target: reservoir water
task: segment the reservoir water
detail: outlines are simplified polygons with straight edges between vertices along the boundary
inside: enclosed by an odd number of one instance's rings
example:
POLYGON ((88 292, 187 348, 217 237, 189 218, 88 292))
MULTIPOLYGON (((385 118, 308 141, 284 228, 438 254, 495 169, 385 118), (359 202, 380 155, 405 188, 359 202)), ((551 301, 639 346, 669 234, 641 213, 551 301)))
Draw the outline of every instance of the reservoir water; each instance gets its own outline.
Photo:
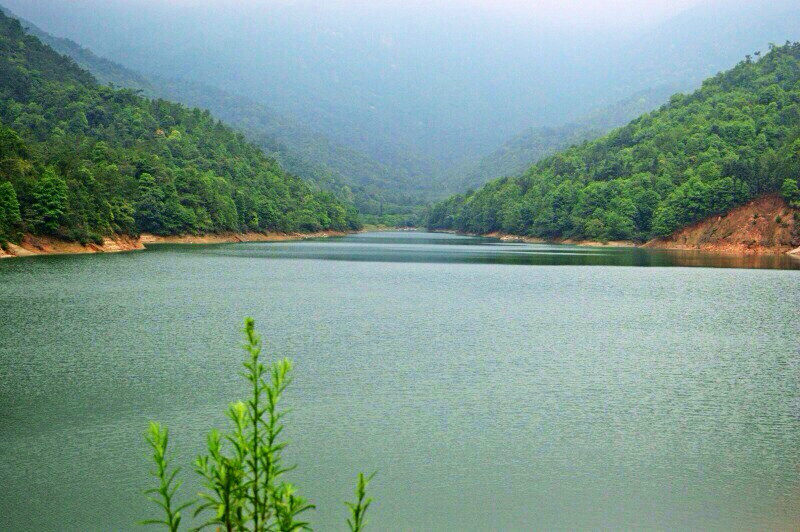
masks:
POLYGON ((796 529, 800 524, 800 260, 784 257, 740 258, 694 253, 503 243, 495 240, 420 233, 374 233, 317 241, 196 246, 154 246, 144 252, 111 255, 38 257, 0 261, 0 530, 128 530, 155 512, 140 492, 152 485, 143 434, 151 418, 169 426, 187 498, 199 489, 190 465, 211 427, 225 428, 225 405, 244 396, 239 329, 244 316, 253 316, 271 352, 294 359, 296 376, 287 397, 289 460, 299 466, 289 477, 318 508, 308 516, 317 530, 342 530, 358 471, 374 472, 371 530, 489 530, 635 528, 676 529, 796 529))

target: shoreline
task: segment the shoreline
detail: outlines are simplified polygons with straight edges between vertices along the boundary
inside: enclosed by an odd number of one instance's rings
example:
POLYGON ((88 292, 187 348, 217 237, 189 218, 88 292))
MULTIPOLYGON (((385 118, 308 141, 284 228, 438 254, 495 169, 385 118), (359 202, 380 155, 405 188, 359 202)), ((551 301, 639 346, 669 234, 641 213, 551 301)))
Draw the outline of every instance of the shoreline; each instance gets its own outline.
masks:
POLYGON ((336 231, 323 231, 312 233, 264 233, 258 232, 236 233, 220 233, 200 235, 172 235, 164 236, 145 233, 136 238, 126 235, 113 235, 105 238, 102 244, 91 243, 84 246, 77 242, 72 242, 49 236, 37 236, 25 234, 19 244, 8 243, 8 251, 0 250, 0 259, 52 255, 69 255, 131 252, 133 251, 145 251, 148 245, 156 244, 179 244, 183 245, 202 244, 216 244, 246 242, 267 242, 296 241, 317 238, 324 238, 344 236, 351 233, 336 231))
POLYGON ((611 241, 605 242, 589 240, 557 239, 551 240, 535 237, 529 237, 498 232, 494 232, 483 235, 474 235, 489 238, 495 238, 505 242, 512 242, 546 244, 572 245, 584 247, 641 247, 641 245, 631 241, 611 241))
POLYGON ((557 239, 551 240, 496 232, 480 235, 450 231, 438 231, 450 233, 495 238, 508 242, 563 244, 592 247, 631 247, 662 250, 696 251, 741 256, 786 254, 800 258, 800 209, 791 207, 777 194, 769 194, 755 199, 724 214, 712 216, 684 227, 666 237, 657 238, 641 243, 630 241, 616 241, 602 242, 587 240, 557 239))
POLYGON ((641 243, 630 241, 613 241, 605 242, 589 240, 556 239, 552 240, 498 232, 484 234, 466 233, 450 230, 430 230, 422 228, 399 228, 381 227, 348 232, 334 231, 324 231, 312 233, 264 233, 258 232, 236 233, 216 233, 201 235, 157 235, 144 233, 138 237, 123 235, 113 235, 105 238, 101 245, 91 243, 84 246, 77 242, 72 242, 49 236, 37 236, 25 234, 20 244, 8 244, 8 251, 0 250, 0 259, 35 256, 113 253, 145 251, 148 245, 171 244, 183 245, 255 242, 274 242, 297 241, 318 238, 340 237, 352 234, 393 231, 422 231, 497 239, 503 242, 511 242, 539 244, 572 245, 583 247, 634 248, 680 251, 695 251, 737 256, 768 255, 786 254, 800 259, 800 247, 755 245, 751 242, 745 243, 690 243, 666 239, 656 239, 641 243))
POLYGON ((354 233, 382 232, 403 232, 428 231, 424 228, 403 226, 397 226, 375 225, 365 224, 363 228, 354 233))
POLYGON ((549 239, 512 234, 500 232, 494 232, 482 234, 463 232, 451 230, 440 230, 430 229, 429 232, 447 234, 496 239, 504 242, 515 243, 547 244, 560 245, 571 245, 585 247, 636 248, 643 247, 643 244, 638 244, 632 241, 611 241, 605 242, 589 240, 557 239, 549 239))
POLYGON ((630 248, 637 248, 670 251, 688 251, 712 253, 737 256, 768 255, 790 255, 800 258, 800 247, 784 246, 768 246, 760 245, 752 246, 748 243, 730 244, 703 244, 695 245, 673 242, 663 239, 655 239, 641 243, 630 241, 611 241, 605 242, 589 240, 555 239, 547 239, 496 232, 484 234, 464 233, 456 231, 431 230, 435 232, 496 239, 506 242, 511 242, 539 244, 570 245, 585 247, 630 248))

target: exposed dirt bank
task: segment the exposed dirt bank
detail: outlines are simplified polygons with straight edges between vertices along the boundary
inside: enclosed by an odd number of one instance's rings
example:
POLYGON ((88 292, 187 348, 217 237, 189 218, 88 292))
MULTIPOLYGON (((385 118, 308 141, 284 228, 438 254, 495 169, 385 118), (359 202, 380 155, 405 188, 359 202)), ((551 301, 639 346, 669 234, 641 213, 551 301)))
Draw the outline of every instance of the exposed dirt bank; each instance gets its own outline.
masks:
POLYGON ((780 196, 771 195, 759 198, 724 215, 712 217, 679 230, 669 237, 652 240, 643 246, 650 248, 694 250, 741 254, 751 254, 800 253, 800 211, 789 207, 780 196))
POLYGON ((140 250, 144 249, 144 245, 139 239, 122 235, 117 235, 105 238, 102 244, 96 244, 92 243, 84 246, 77 242, 71 242, 52 237, 26 234, 18 245, 9 243, 7 252, 0 250, 0 258, 31 256, 36 255, 61 254, 111 253, 116 252, 140 250))
POLYGON ((553 240, 549 240, 533 237, 528 237, 497 232, 482 235, 482 236, 499 239, 506 242, 542 243, 568 244, 573 245, 599 247, 597 246, 620 247, 635 247, 636 243, 629 241, 613 241, 605 242, 586 240, 575 240, 569 239, 553 240))
POLYGON ((348 233, 332 231, 324 231, 313 233, 262 233, 258 232, 238 233, 221 233, 202 235, 182 235, 164 236, 148 234, 141 234, 140 241, 144 244, 206 244, 248 242, 266 242, 300 240, 312 238, 324 238, 336 236, 344 236, 348 233))
POLYGON ((0 249, 0 258, 55 254, 71 254, 108 253, 140 250, 144 250, 146 244, 206 244, 244 242, 262 242, 300 240, 311 238, 322 238, 334 236, 343 236, 347 233, 331 231, 325 231, 316 233, 225 233, 202 235, 187 235, 163 236, 148 234, 143 234, 138 238, 120 235, 105 238, 102 244, 89 244, 85 246, 78 243, 61 240, 53 237, 43 237, 26 234, 19 245, 9 244, 7 252, 0 249))
MULTIPOLYGON (((570 244, 579 246, 638 247, 703 251, 734 254, 779 254, 788 253, 800 256, 800 210, 791 208, 779 195, 769 195, 757 199, 724 215, 714 216, 684 228, 665 238, 654 239, 642 245, 631 241, 613 241, 609 242, 565 240, 549 240, 497 232, 481 235, 470 235, 495 238, 509 242, 570 244)), ((443 232, 456 233, 452 230, 443 232)))

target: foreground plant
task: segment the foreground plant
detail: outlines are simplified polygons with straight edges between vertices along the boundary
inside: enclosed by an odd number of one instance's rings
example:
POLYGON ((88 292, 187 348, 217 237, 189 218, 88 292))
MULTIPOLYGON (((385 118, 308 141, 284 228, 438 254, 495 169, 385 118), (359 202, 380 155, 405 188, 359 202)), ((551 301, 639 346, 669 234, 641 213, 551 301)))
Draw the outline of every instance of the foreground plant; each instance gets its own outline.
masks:
POLYGON ((147 520, 142 524, 151 524, 164 525, 171 531, 177 531, 181 520, 181 511, 191 505, 191 501, 177 506, 173 504, 173 497, 182 483, 175 479, 181 468, 171 468, 169 458, 167 460, 168 430, 157 423, 151 421, 146 439, 153 451, 153 460, 156 466, 153 475, 159 479, 159 487, 150 489, 145 492, 150 500, 159 505, 164 512, 164 518, 147 520))
POLYGON ((355 503, 347 502, 345 503, 350 510, 351 517, 347 521, 349 528, 351 532, 358 532, 363 531, 367 523, 365 517, 367 510, 371 504, 372 498, 366 498, 366 490, 367 486, 374 476, 375 472, 366 478, 363 473, 359 473, 356 494, 357 500, 355 503))
MULTIPOLYGON (((254 320, 247 318, 244 329, 245 338, 244 349, 248 354, 244 375, 250 384, 251 396, 247 401, 230 404, 227 414, 233 426, 226 434, 212 429, 207 438, 207 454, 198 456, 194 463, 194 471, 203 478, 204 491, 198 493, 198 500, 176 504, 173 499, 182 482, 175 480, 180 468, 171 468, 167 456, 168 430, 157 423, 151 423, 147 439, 153 450, 154 474, 159 480, 159 487, 147 491, 149 498, 161 508, 164 518, 147 520, 144 524, 163 525, 171 531, 179 530, 182 510, 194 505, 194 517, 203 515, 207 518, 198 529, 209 527, 229 531, 289 531, 309 529, 309 523, 300 516, 315 507, 297 494, 297 489, 282 477, 294 467, 283 466, 281 454, 288 443, 280 438, 284 428, 282 421, 286 414, 279 406, 280 399, 290 383, 291 362, 287 359, 273 361, 267 369, 261 362, 262 342, 254 327, 254 320)), ((362 531, 366 525, 365 514, 372 501, 366 494, 367 485, 374 475, 359 474, 355 503, 346 503, 351 513, 347 522, 351 531, 362 531)))

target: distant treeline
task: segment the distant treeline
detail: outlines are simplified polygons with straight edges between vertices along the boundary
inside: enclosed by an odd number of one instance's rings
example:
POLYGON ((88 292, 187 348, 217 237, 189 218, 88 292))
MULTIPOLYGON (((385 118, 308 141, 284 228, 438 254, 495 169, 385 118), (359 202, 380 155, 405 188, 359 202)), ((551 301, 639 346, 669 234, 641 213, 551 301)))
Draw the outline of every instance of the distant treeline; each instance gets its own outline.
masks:
POLYGON ((23 232, 53 235, 82 242, 97 241, 112 233, 135 235, 144 232, 163 234, 256 231, 304 232, 359 229, 361 223, 356 209, 341 202, 328 192, 311 189, 304 181, 283 171, 278 163, 207 113, 162 100, 149 100, 130 90, 119 90, 99 85, 91 75, 32 36, 26 35, 18 21, 0 13, 0 241, 18 239, 23 232))
POLYGON ((427 223, 431 229, 452 229, 473 233, 503 232, 547 238, 560 238, 643 241, 652 237, 671 234, 677 229, 714 214, 722 213, 759 195, 782 191, 789 202, 800 202, 797 183, 800 176, 800 43, 788 43, 759 58, 748 57, 733 69, 709 79, 693 95, 674 95, 668 104, 599 139, 565 150, 531 167, 522 177, 497 179, 478 190, 452 197, 432 207, 427 223))

